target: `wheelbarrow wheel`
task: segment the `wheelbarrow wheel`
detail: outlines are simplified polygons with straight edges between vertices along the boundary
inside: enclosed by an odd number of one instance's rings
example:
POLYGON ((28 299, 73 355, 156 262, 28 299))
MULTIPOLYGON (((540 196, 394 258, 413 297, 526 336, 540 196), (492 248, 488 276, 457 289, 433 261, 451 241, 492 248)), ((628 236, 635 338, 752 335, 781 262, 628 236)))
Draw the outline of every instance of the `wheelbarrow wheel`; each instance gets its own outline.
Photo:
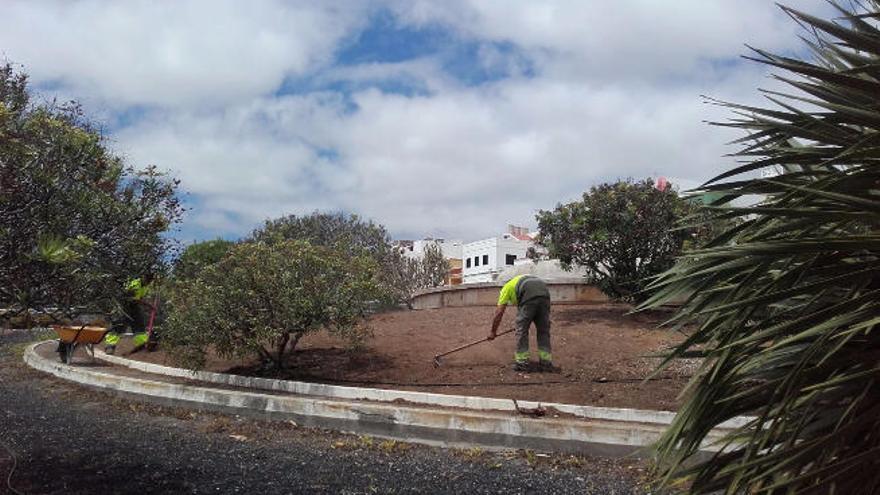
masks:
POLYGON ((60 361, 63 363, 67 363, 67 350, 68 352, 67 345, 69 345, 63 342, 64 341, 59 341, 58 347, 57 350, 59 357, 60 361))
POLYGON ((72 364, 73 355, 76 347, 76 343, 68 343, 64 345, 65 351, 62 360, 65 364, 72 364))

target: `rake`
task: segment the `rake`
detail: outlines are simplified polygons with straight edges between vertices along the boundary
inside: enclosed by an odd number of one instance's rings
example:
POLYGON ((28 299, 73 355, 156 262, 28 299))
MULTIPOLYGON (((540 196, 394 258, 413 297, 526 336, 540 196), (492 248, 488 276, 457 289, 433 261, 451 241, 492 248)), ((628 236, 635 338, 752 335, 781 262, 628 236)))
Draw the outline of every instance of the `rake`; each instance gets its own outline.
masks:
MULTIPOLYGON (((435 368, 441 366, 440 358, 448 355, 465 349, 490 340, 487 336, 485 338, 460 346, 440 354, 434 356, 433 363, 435 368)), ((516 329, 515 328, 511 328, 500 333, 496 334, 496 338, 499 336, 512 332, 516 329)))

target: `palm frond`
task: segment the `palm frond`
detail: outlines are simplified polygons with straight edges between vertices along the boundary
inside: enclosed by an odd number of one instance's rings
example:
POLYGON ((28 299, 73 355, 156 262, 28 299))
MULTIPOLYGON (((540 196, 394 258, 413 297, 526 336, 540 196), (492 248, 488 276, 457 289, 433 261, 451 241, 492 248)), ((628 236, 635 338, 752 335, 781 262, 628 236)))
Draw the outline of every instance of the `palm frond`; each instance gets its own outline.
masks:
POLYGON ((876 329, 880 319, 880 157, 880 3, 876 0, 852 7, 836 4, 843 17, 831 22, 785 7, 785 12, 816 36, 805 40, 816 60, 806 61, 754 49, 746 58, 786 72, 776 78, 790 87, 792 92, 764 92, 773 109, 725 103, 737 117, 720 125, 745 130, 749 135, 734 142, 744 147, 735 155, 747 161, 705 183, 697 193, 719 193, 724 199, 706 207, 708 221, 739 219, 735 226, 697 250, 691 251, 651 284, 655 294, 642 305, 648 308, 687 297, 672 324, 697 324, 698 330, 668 355, 662 367, 683 356, 703 355, 702 365, 685 394, 686 400, 675 420, 656 447, 662 478, 666 483, 685 482, 692 492, 759 493, 880 493, 880 335, 876 329), (707 458, 697 455, 709 432, 719 424, 737 417, 750 418, 718 443, 719 451, 707 458), (750 206, 735 206, 737 199, 759 194, 764 200, 750 206), (751 178, 747 175, 776 167, 780 172, 770 178, 751 178))

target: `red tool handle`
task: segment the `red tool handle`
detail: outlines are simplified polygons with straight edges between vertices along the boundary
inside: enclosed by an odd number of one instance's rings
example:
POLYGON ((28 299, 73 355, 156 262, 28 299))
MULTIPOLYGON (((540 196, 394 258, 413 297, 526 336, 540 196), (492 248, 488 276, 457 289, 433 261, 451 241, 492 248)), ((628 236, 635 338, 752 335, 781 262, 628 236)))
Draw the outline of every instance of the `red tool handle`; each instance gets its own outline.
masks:
POLYGON ((158 297, 155 297, 152 304, 147 303, 150 306, 151 310, 147 327, 146 332, 148 337, 152 336, 153 328, 158 307, 158 297))

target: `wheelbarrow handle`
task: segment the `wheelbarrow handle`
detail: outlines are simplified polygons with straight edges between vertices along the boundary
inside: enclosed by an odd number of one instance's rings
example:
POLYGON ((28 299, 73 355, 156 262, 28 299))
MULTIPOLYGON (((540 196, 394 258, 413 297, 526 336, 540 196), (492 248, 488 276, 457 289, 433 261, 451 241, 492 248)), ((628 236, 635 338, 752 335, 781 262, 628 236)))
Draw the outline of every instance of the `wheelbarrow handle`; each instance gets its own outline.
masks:
MULTIPOLYGON (((490 340, 487 336, 485 338, 469 343, 437 355, 434 357, 437 359, 447 355, 473 346, 490 340)), ((514 328, 510 328, 500 333, 496 334, 496 337, 512 332, 516 329, 514 328)))

